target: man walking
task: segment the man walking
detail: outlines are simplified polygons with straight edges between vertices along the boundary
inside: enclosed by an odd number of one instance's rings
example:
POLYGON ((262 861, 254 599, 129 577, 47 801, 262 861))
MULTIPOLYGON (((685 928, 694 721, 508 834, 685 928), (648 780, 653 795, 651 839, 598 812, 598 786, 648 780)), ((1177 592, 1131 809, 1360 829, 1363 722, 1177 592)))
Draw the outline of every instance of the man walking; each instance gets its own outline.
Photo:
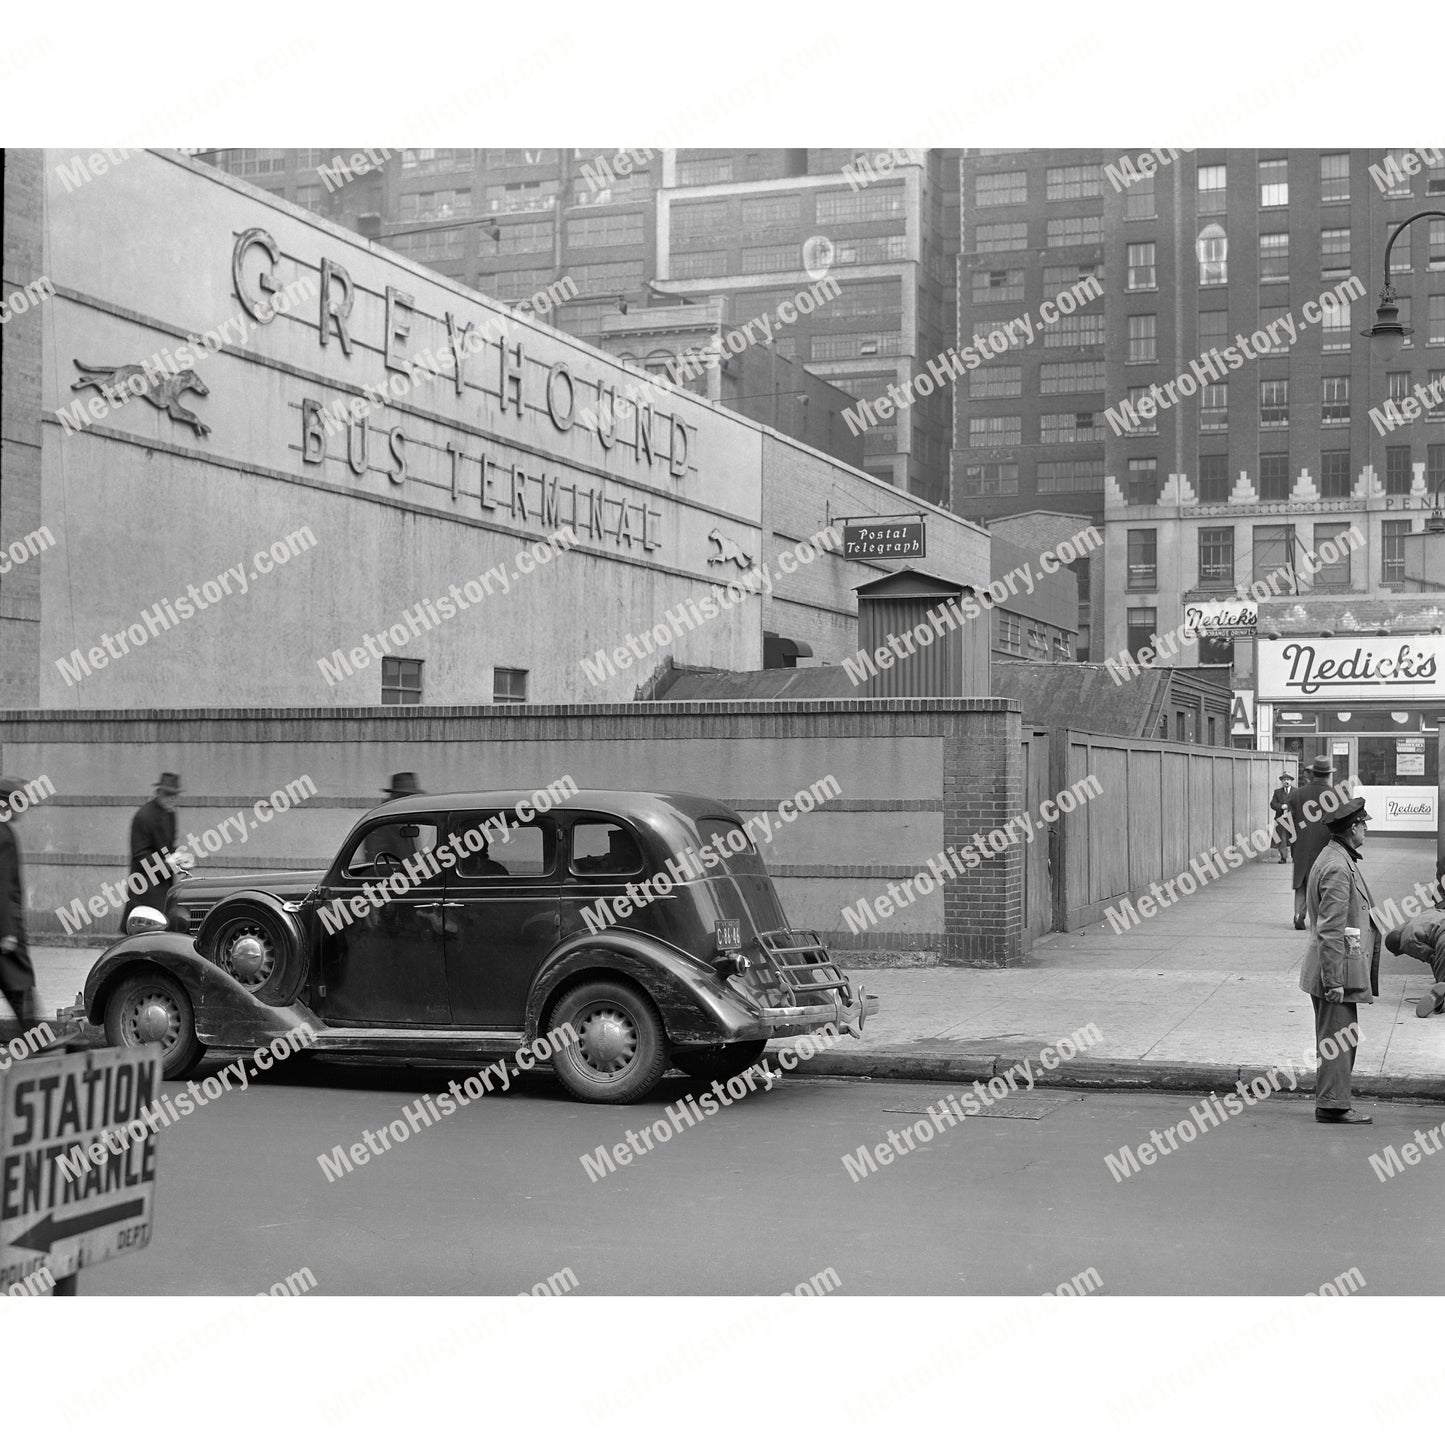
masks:
POLYGON ((1304 931, 1306 908, 1305 891, 1312 866, 1330 839, 1330 833, 1320 814, 1319 798, 1328 790, 1333 768, 1328 756, 1316 756, 1311 766, 1309 778, 1291 792, 1288 799, 1293 850, 1294 926, 1296 930, 1304 931), (1317 821, 1311 821, 1305 814, 1306 804, 1313 804, 1309 811, 1317 821))
POLYGON ((163 911, 166 893, 173 876, 171 858, 177 834, 176 799, 181 790, 179 775, 163 771, 154 789, 154 797, 135 812, 130 829, 130 867, 132 873, 140 872, 150 882, 145 890, 128 901, 122 920, 122 926, 136 907, 145 906, 163 911), (146 870, 147 859, 152 866, 146 870))
POLYGON ((1431 968, 1434 984, 1417 1003, 1416 1014, 1421 1018, 1445 1012, 1445 911, 1437 908, 1425 910, 1405 924, 1403 928, 1390 931, 1385 938, 1385 946, 1395 957, 1403 954, 1427 963, 1431 968))
POLYGON ((1283 772, 1279 776, 1280 785, 1271 795, 1269 802, 1274 821, 1273 826, 1273 840, 1279 852, 1279 863, 1289 862, 1291 822, 1288 817, 1288 799, 1293 787, 1293 779, 1291 773, 1283 772))
POLYGON ((38 1022, 39 1005, 34 972, 29 954, 24 913, 25 901, 19 844, 9 820, 11 811, 7 803, 12 795, 23 790, 27 784, 13 779, 0 778, 0 991, 15 1014, 23 1033, 38 1022))
POLYGON ((1300 988, 1312 997, 1318 1057, 1315 1120, 1324 1123, 1369 1124, 1372 1118, 1351 1108, 1351 1086, 1358 1034, 1358 1004, 1376 997, 1380 940, 1371 916, 1373 901, 1359 864, 1369 818, 1363 798, 1344 798, 1330 810, 1326 826, 1330 839, 1313 865, 1307 882, 1306 905, 1310 938, 1301 966, 1300 988))

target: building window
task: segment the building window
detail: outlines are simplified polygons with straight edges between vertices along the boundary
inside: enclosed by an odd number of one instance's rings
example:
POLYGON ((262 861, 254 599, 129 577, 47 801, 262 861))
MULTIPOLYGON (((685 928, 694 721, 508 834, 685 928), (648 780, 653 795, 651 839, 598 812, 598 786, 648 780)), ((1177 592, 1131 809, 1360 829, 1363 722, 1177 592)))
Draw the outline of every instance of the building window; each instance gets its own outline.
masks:
POLYGON ((1132 654, 1136 654, 1143 649, 1151 646, 1157 629, 1157 608, 1128 608, 1126 615, 1127 636, 1126 649, 1132 654))
POLYGON ((1105 341, 1105 317, 1100 313, 1064 316, 1051 326, 1045 328, 1043 334, 1044 346, 1051 347, 1090 345, 1103 345, 1105 341))
POLYGON ((1157 587, 1157 529, 1129 529, 1127 533, 1127 590, 1140 591, 1155 591, 1157 587))
POLYGON ((969 422, 969 447, 1017 446, 1021 444, 1021 418, 1017 416, 990 416, 986 417, 970 417, 969 422))
POLYGON ((1264 380, 1260 384, 1260 427, 1280 427, 1287 426, 1289 421, 1289 383, 1287 379, 1264 380))
POLYGON ((1226 585, 1232 585, 1234 581, 1234 527, 1216 528, 1201 528, 1198 534, 1199 564, 1199 582, 1201 587, 1226 585))
POLYGON ((673 243, 682 244, 699 241, 716 244, 720 232, 727 229, 728 205, 726 201, 674 204, 669 211, 670 234, 673 243))
POLYGON ((729 269, 729 253, 725 251, 676 252, 670 259, 670 277, 677 279, 692 279, 727 275, 729 269))
POLYGON ((1427 414, 1433 418, 1439 419, 1442 409, 1445 409, 1445 369, 1437 369, 1431 368, 1428 374, 1428 387, 1433 393, 1435 400, 1427 403, 1427 414))
POLYGON ((987 496, 1018 495, 1018 463, 993 463, 964 467, 962 493, 967 496, 987 496))
POLYGON ((1350 158, 1348 153, 1332 153, 1320 155, 1320 198, 1323 203, 1346 202, 1350 196, 1350 158))
POLYGON ((801 196, 792 195, 746 199, 742 202, 741 213, 742 224, 745 231, 753 231, 765 227, 791 227, 801 223, 801 196))
MULTIPOLYGON (((640 213, 613 215, 595 215, 568 221, 566 229, 566 239, 569 246, 589 247, 642 245, 644 238, 645 217, 640 213)), ((552 239, 552 226, 550 222, 535 223, 503 229, 503 237, 511 230, 520 231, 530 229, 545 230, 546 243, 550 246, 552 239)))
POLYGON ((1321 452, 1320 490, 1322 498, 1348 498, 1352 493, 1351 453, 1347 450, 1321 452))
POLYGON ((1408 371, 1387 373, 1387 400, 1397 403, 1404 401, 1409 395, 1411 375, 1408 371))
MULTIPOLYGON (((554 226, 551 220, 516 223, 498 227, 498 236, 494 239, 483 229, 479 230, 477 250, 480 256, 522 253, 536 251, 551 251, 554 239, 554 226)), ((573 222, 568 227, 569 241, 572 237, 572 229, 579 223, 573 222)))
POLYGON ((1321 379, 1322 423, 1329 424, 1348 424, 1350 420, 1350 376, 1326 376, 1321 379))
POLYGON ((1289 273, 1289 232, 1276 233, 1261 233, 1259 240, 1260 269, 1259 274, 1261 282, 1287 280, 1289 273))
POLYGON ((1387 495, 1409 495, 1411 488, 1411 448, 1407 446, 1393 446, 1385 448, 1386 468, 1385 490, 1387 495))
POLYGON ((745 247, 742 251, 742 268, 745 273, 788 272, 800 270, 803 266, 800 248, 795 243, 760 247, 745 247))
POLYGON ((977 304, 1008 301, 1020 301, 1024 299, 1025 273, 1023 269, 1006 269, 1002 270, 977 270, 972 273, 972 301, 977 304))
MULTIPOLYGON (((1283 305, 1260 306, 1259 317, 1260 330, 1268 331, 1269 327, 1287 318, 1290 313, 1290 307, 1283 305)), ((1288 355, 1291 346, 1288 325, 1277 325, 1274 333, 1279 339, 1277 343, 1271 341, 1268 354, 1272 356, 1288 355)))
POLYGON ((1157 361, 1157 318, 1153 313, 1128 316, 1128 344, 1127 361, 1131 363, 1151 363, 1157 361))
POLYGON ((1427 447, 1426 482, 1428 490, 1436 494, 1445 488, 1445 443, 1430 443, 1427 447))
POLYGON ((1351 307, 1349 302, 1337 301, 1332 305, 1322 300, 1321 304, 1322 320, 1322 351, 1349 350, 1351 343, 1351 307))
POLYGON ((1024 170, 987 174, 978 174, 975 178, 975 207, 981 207, 1027 202, 1027 174, 1024 170))
POLYGON ((1224 213, 1226 209, 1226 165, 1200 165, 1197 170, 1198 184, 1198 200, 1197 211, 1199 215, 1224 213))
POLYGON ((1135 506, 1152 506, 1158 504, 1159 488, 1156 458, 1130 458, 1127 465, 1127 504, 1135 506))
POLYGON ((1048 220, 1046 230, 1046 243, 1049 248, 1102 243, 1102 217, 1098 216, 1068 217, 1048 220))
POLYGON ((1053 294, 1072 287, 1079 281, 1095 278, 1102 284, 1104 277, 1104 266, 1101 260, 1081 260, 1062 266, 1046 266, 1043 271, 1043 281, 1046 292, 1053 294))
POLYGON ((1021 367, 1016 365, 995 365, 981 368, 969 375, 969 397, 975 400, 1021 396, 1021 367))
POLYGON ((995 614, 997 618, 996 635, 996 646, 999 650, 1021 655, 1023 651, 1022 638, 1022 619, 1014 614, 999 611, 995 614))
POLYGON ((1293 524, 1268 524, 1253 526, 1252 582, 1264 582, 1272 575, 1294 564, 1295 536, 1293 524))
POLYGON ((1411 279, 1406 273, 1412 272, 1411 239, 1411 230, 1407 228, 1396 236, 1390 255, 1390 274, 1392 278, 1398 276, 1403 280, 1411 279))
POLYGON ((695 186, 726 183, 733 181, 733 161, 731 157, 678 162, 677 169, 677 184, 681 186, 695 186))
POLYGON ((382 705, 419 705, 422 701, 422 683, 423 661, 392 656, 382 657, 382 705))
POLYGON ((1222 348, 1228 344, 1229 337, 1228 310, 1218 309, 1199 311, 1199 352, 1204 356, 1214 349, 1222 348))
POLYGON ((1349 588, 1351 581, 1351 560, 1349 544, 1340 544, 1339 539, 1350 531, 1351 524, 1347 522, 1332 521, 1314 525, 1313 557, 1318 570, 1314 573, 1313 582, 1315 587, 1349 588), (1342 555, 1336 563, 1325 565, 1318 563, 1319 549, 1327 542, 1335 542, 1342 555))
POLYGON ((1066 362, 1041 364, 1039 370, 1039 389, 1041 394, 1103 391, 1105 383, 1105 364, 1101 361, 1072 361, 1066 362))
POLYGON ((1382 556, 1382 584, 1387 585, 1398 584, 1404 581, 1404 539, 1412 531, 1412 522, 1408 520, 1387 520, 1382 522, 1381 552, 1382 556))
POLYGON ((1350 275, 1350 227, 1326 229, 1321 231, 1321 258, 1322 276, 1326 278, 1350 275))
POLYGON ((1389 184, 1389 188, 1383 193, 1388 197, 1410 197, 1413 192, 1413 178, 1404 172, 1400 164, 1402 157, 1410 152, 1397 150, 1385 152, 1385 157, 1381 167, 1389 184))
POLYGON ((1290 474, 1288 453, 1280 454, 1262 454, 1260 458, 1259 497, 1261 501, 1287 500, 1290 492, 1290 474))
POLYGON ((1426 191, 1428 195, 1435 195, 1445 193, 1445 160, 1438 160, 1428 165, 1426 191))
POLYGON ((1226 234, 1219 224, 1210 224, 1201 231, 1197 239, 1196 250, 1199 266, 1199 286, 1226 285, 1228 280, 1227 261, 1228 244, 1226 234))
POLYGON ((1142 178, 1132 184, 1125 194, 1125 220, 1153 218, 1156 216, 1155 184, 1154 176, 1142 178))
POLYGON ((977 225, 974 229, 974 245, 977 252, 1000 252, 1027 249, 1027 222, 987 225, 977 225))
POLYGON ((1100 413, 1093 411, 1073 411, 1064 413, 1045 413, 1040 416, 1040 442, 1044 444, 1070 444, 1094 442, 1101 442, 1105 440, 1103 419, 1100 413))
MULTIPOLYGON (((1137 424, 1127 428, 1129 435, 1158 435, 1157 414, 1146 417, 1140 416, 1137 424)), ((1150 388, 1141 385, 1128 387, 1127 405, 1137 411, 1139 402, 1150 395, 1150 388)))
POLYGON ((1039 462, 1037 466, 1036 491, 1040 493, 1061 493, 1081 491, 1100 491, 1103 486, 1103 458, 1039 462))
POLYGON ((1260 197, 1260 208, 1287 206, 1289 201, 1288 182, 1288 159, 1273 159, 1258 162, 1260 197))
POLYGON ((1220 504, 1227 503, 1230 491, 1228 459, 1226 454, 1200 455, 1199 462, 1199 501, 1204 504, 1220 504))
POLYGON ((886 187, 874 185, 853 194, 845 191, 828 192, 817 196, 815 214, 818 224, 838 222, 871 221, 903 216, 905 200, 903 187, 898 185, 886 187))
POLYGON ((323 186, 319 185, 298 185, 295 190, 294 203, 316 213, 323 211, 325 207, 323 186))
MULTIPOLYGON (((1428 297, 1427 344, 1434 345, 1445 344, 1445 294, 1438 294, 1428 297)), ((1401 311, 1401 320, 1406 319, 1403 305, 1401 311)))
POLYGON ((1133 291, 1157 289, 1156 281, 1155 242, 1145 242, 1127 245, 1127 274, 1126 289, 1133 291))
POLYGON ((901 355, 902 343, 901 335, 895 332, 890 334, 836 333, 824 335, 814 335, 811 339, 811 359, 815 361, 853 359, 863 357, 901 355))
POLYGON ((493 704, 521 704, 527 702, 527 692, 528 670, 493 668, 493 704))
POLYGON ((1102 172, 1099 164, 1056 167, 1046 169, 1046 200, 1055 201, 1099 197, 1102 193, 1102 172))
POLYGON ((1427 270, 1434 271, 1445 269, 1445 220, 1431 220, 1428 225, 1428 257, 1427 270))
POLYGON ((1404 349, 1411 349, 1414 345, 1414 336, 1408 333, 1412 325, 1412 298, 1407 296, 1397 297, 1397 303, 1399 310, 1399 323, 1408 330, 1404 340, 1404 349))

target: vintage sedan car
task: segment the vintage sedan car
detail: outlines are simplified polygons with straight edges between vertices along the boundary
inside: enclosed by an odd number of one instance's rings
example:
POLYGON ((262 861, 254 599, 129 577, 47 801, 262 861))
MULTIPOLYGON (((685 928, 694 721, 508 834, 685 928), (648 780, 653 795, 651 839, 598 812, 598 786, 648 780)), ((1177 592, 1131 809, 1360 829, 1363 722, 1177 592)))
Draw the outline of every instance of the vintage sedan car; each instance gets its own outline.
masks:
POLYGON ((137 908, 124 938, 96 960, 77 1004, 114 1046, 161 1042, 167 1078, 193 1069, 208 1047, 250 1051, 304 1023, 315 1031, 314 1052, 426 1058, 499 1058, 569 1023, 577 1039, 556 1051, 552 1067, 573 1096, 595 1103, 628 1103, 649 1092, 670 1065, 700 1079, 726 1079, 758 1062, 768 1041, 832 1026, 857 1036, 875 1004, 834 965, 816 933, 791 929, 769 876, 734 810, 699 796, 583 790, 549 811, 520 821, 515 791, 411 796, 387 802, 360 819, 326 870, 183 879, 170 889, 165 913, 137 908), (622 904, 630 884, 642 907, 622 904))

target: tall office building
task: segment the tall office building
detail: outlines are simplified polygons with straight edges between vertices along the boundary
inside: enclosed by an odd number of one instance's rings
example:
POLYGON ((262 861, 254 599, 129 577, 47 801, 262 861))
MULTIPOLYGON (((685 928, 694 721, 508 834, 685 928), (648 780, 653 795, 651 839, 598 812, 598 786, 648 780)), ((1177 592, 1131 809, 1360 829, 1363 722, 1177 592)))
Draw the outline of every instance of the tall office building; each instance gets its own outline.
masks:
MULTIPOLYGON (((1381 367, 1358 332, 1372 320, 1392 226, 1445 192, 1445 169, 1437 153, 1265 149, 966 152, 961 161, 964 247, 960 287, 959 342, 1026 314, 1038 325, 1033 339, 970 374, 956 413, 952 484, 955 510, 980 520, 1051 508, 1091 516, 1103 526, 1107 546, 1093 558, 1093 654, 1096 661, 1178 626, 1190 604, 1214 603, 1359 521, 1368 547, 1314 582, 1312 590, 1372 594, 1405 586, 1403 540, 1429 495, 1445 485, 1445 407, 1382 433, 1370 413, 1445 376, 1444 220, 1422 223, 1403 233, 1391 260, 1403 321, 1417 332, 1396 362, 1381 367), (1103 296, 1050 326, 1039 309, 1079 276, 1099 277, 1103 296)), ((1252 677, 1252 650, 1221 639, 1185 644, 1183 661, 1234 662, 1236 682, 1252 677)))

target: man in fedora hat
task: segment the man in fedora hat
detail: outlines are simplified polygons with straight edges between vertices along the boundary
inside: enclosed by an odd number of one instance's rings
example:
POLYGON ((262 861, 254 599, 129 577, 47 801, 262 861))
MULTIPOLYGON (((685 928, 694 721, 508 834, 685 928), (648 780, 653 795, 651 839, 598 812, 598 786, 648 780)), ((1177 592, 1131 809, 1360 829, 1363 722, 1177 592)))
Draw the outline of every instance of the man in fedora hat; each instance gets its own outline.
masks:
MULTIPOLYGON (((373 829, 366 837, 364 846, 365 856, 369 861, 384 853, 400 859, 412 856, 416 850, 415 839, 403 837, 400 831, 401 824, 373 829)), ((384 790, 388 800, 422 794, 416 773, 411 771, 394 773, 389 784, 384 790)))
POLYGON ((1371 915, 1373 900, 1360 865, 1369 818, 1363 798, 1344 797, 1328 809, 1324 825, 1330 838, 1313 865, 1308 880, 1306 901, 1310 938, 1301 966, 1299 985, 1312 999, 1318 1056, 1315 1119, 1325 1123, 1369 1124, 1372 1118, 1351 1107, 1352 1074, 1358 1036, 1358 1004, 1377 997, 1380 938, 1371 915))
POLYGON ((1426 963, 1430 968, 1435 982, 1417 1003, 1416 1014, 1420 1019, 1445 1012, 1445 911, 1437 907, 1428 908, 1385 936, 1384 945, 1395 956, 1405 955, 1426 963))
POLYGON ((180 777, 174 772, 162 772, 154 788, 153 797, 134 813, 130 830, 130 864, 132 874, 139 873, 147 886, 129 899, 122 920, 122 927, 135 907, 145 906, 163 911, 166 894, 174 875, 171 858, 177 834, 176 800, 181 790, 180 777))
POLYGON ((25 900, 18 840, 9 820, 11 809, 5 805, 12 795, 25 789, 26 784, 18 780, 0 777, 0 991, 15 1014, 23 1033, 38 1021, 39 1003, 33 966, 29 955, 24 913, 25 900))
POLYGON ((1294 784, 1292 775, 1286 770, 1279 775, 1280 786, 1272 793, 1269 802, 1274 821, 1272 832, 1272 839, 1279 852, 1279 863, 1288 862, 1291 844, 1290 825, 1288 818, 1288 800, 1294 784))
POLYGON ((1321 754, 1312 761, 1308 777, 1289 795, 1288 804, 1293 848, 1294 928, 1303 932, 1306 926, 1306 887, 1312 866, 1330 839, 1329 830, 1319 814, 1319 799, 1328 790, 1333 768, 1329 757, 1321 754), (1305 810, 1307 804, 1313 804, 1307 816, 1305 810))

